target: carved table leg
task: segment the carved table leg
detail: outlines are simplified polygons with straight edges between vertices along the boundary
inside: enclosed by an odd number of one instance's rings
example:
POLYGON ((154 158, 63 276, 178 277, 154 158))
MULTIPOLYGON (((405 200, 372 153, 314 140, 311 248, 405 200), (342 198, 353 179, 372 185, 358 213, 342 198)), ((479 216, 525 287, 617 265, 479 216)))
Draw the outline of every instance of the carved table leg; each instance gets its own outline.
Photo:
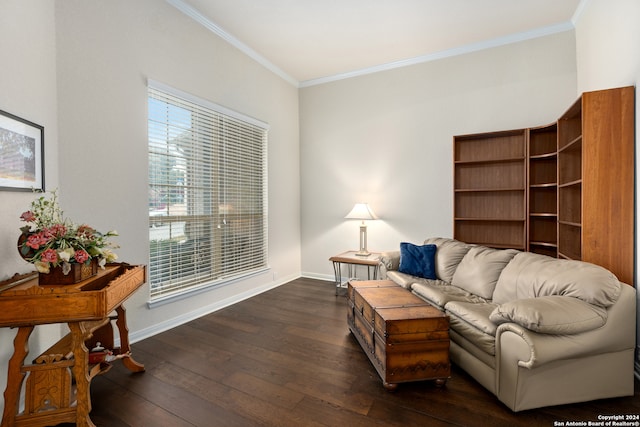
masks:
MULTIPOLYGON (((122 355, 130 353, 130 347, 128 333, 128 329, 126 321, 126 309, 121 305, 116 308, 117 317, 116 324, 117 325, 120 337, 120 347, 122 355)), ((130 355, 122 359, 123 365, 131 371, 134 372, 143 372, 145 369, 144 365, 135 361, 130 355)))
POLYGON ((86 330, 82 322, 70 322, 68 325, 71 331, 72 337, 72 347, 75 363, 74 361, 73 371, 76 382, 77 392, 76 423, 77 427, 95 427, 89 416, 91 410, 90 381, 88 369, 88 350, 85 344, 85 340, 90 337, 91 332, 86 330))
POLYGON ((15 424, 15 418, 19 409, 19 400, 23 381, 26 374, 21 368, 28 353, 28 340, 34 328, 33 326, 24 326, 19 328, 16 336, 14 340, 14 352, 9 362, 8 367, 7 385, 4 394, 5 403, 2 421, 2 426, 10 426, 15 424))

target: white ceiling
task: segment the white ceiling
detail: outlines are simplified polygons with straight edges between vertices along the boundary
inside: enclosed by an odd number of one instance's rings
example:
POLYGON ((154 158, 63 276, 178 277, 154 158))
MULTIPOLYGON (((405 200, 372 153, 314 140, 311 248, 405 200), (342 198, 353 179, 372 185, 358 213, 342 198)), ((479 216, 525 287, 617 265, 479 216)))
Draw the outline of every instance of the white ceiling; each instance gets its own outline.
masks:
POLYGON ((294 84, 305 86, 346 77, 444 57, 572 29, 585 0, 165 0, 294 84))

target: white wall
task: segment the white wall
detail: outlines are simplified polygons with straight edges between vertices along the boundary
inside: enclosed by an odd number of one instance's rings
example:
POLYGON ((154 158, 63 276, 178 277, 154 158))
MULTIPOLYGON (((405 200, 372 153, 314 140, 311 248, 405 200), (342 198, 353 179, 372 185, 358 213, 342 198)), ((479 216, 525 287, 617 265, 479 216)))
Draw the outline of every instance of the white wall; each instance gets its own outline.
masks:
MULTIPOLYGON (((45 131, 45 184, 47 188, 56 187, 58 179, 57 150, 58 144, 57 131, 58 127, 56 109, 56 73, 54 7, 53 3, 30 0, 0 0, 0 51, 3 57, 0 68, 0 110, 7 112, 43 126, 45 131)), ((17 272, 24 273, 32 269, 18 254, 15 246, 20 227, 24 224, 19 221, 20 214, 28 209, 35 196, 30 192, 14 192, 0 191, 0 230, 3 240, 0 244, 0 281, 17 272)))
MULTIPOLYGON (((29 0, 0 0, 0 50, 2 57, 0 68, 0 109, 45 127, 45 186, 53 188, 58 182, 57 147, 58 149, 56 98, 56 59, 54 7, 53 2, 29 0)), ((0 255, 0 281, 18 273, 30 272, 33 268, 19 256, 16 247, 19 228, 24 224, 19 221, 20 214, 28 209, 35 196, 30 192, 0 191, 0 255)), ((3 392, 7 374, 7 363, 13 351, 13 339, 17 330, 2 328, 0 332, 0 387, 3 392)), ((61 328, 57 325, 40 328, 31 335, 30 344, 33 353, 38 353, 46 348, 59 337, 61 328)), ((0 399, 0 411, 4 401, 0 399)))
MULTIPOLYGON (((268 156, 269 168, 269 272, 168 305, 148 310, 148 286, 141 288, 126 304, 132 341, 300 276, 298 89, 277 77, 162 0, 114 0, 107 2, 96 0, 0 0, 0 48, 3 58, 0 68, 0 109, 45 126, 46 183, 48 189, 58 188, 66 215, 74 221, 88 223, 103 231, 115 229, 120 232, 118 253, 123 262, 148 264, 147 175, 147 78, 155 79, 270 123, 268 156)), ((0 229, 4 237, 0 245, 0 280, 33 269, 18 256, 16 245, 20 226, 19 215, 28 208, 34 196, 30 193, 0 192, 0 229)), ((30 341, 32 353, 40 352, 66 333, 66 327, 55 325, 36 329, 30 341)), ((0 329, 0 389, 5 390, 7 366, 15 330, 0 329)))
MULTIPOLYGON (((637 23, 640 18, 640 3, 636 0, 588 0, 576 23, 576 43, 578 78, 578 93, 594 90, 626 86, 636 86, 636 142, 640 136, 640 108, 637 87, 640 81, 640 27, 637 23)), ((640 231, 636 210, 636 273, 639 267, 637 244, 640 231)), ((640 151, 636 144, 636 183, 638 179, 638 158, 640 158, 640 151)), ((637 343, 640 343, 640 315, 637 319, 637 343)), ((640 359, 637 359, 636 371, 640 373, 640 359)), ((636 206, 640 195, 636 184, 636 206)), ((640 310, 640 294, 638 294, 638 307, 640 310)), ((636 356, 640 356, 640 344, 636 356)))
POLYGON ((369 250, 398 250, 400 241, 421 242, 429 236, 452 236, 452 178, 452 139, 454 135, 537 126, 554 122, 576 100, 575 40, 573 30, 541 38, 418 65, 301 89, 300 94, 303 275, 331 279, 333 272, 327 258, 342 251, 358 248, 358 222, 343 219, 356 201, 367 201, 382 220, 368 222, 369 250))
POLYGON ((269 258, 270 272, 167 305, 148 310, 148 287, 144 287, 127 302, 128 322, 135 340, 235 301, 260 289, 274 286, 300 275, 298 103, 297 89, 271 73, 163 0, 117 0, 106 2, 98 0, 66 0, 56 2, 56 14, 58 58, 58 105, 60 149, 60 177, 61 197, 65 213, 78 221, 88 222, 100 230, 116 229, 120 233, 118 254, 123 262, 148 264, 147 97, 146 79, 151 78, 261 120, 270 124, 268 152, 269 172, 269 258))

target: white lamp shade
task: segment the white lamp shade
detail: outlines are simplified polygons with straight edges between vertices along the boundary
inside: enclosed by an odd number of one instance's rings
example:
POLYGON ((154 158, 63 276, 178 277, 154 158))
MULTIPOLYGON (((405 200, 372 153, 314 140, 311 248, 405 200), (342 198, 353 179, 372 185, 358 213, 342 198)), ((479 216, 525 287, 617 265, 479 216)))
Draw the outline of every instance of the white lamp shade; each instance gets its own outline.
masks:
POLYGON ((377 217, 371 209, 367 203, 356 203, 352 210, 344 217, 347 219, 372 220, 378 219, 377 217))

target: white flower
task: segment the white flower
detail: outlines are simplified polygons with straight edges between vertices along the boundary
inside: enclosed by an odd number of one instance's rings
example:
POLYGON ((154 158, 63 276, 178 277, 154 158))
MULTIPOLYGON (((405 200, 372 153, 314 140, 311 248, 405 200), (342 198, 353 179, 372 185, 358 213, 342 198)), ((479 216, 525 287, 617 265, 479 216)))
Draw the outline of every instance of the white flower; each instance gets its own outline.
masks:
POLYGON ((75 253, 75 250, 72 248, 68 248, 66 249, 57 253, 59 257, 63 262, 68 263, 75 253))
POLYGON ((102 250, 103 254, 103 255, 106 260, 106 262, 113 262, 117 260, 118 258, 117 254, 111 250, 106 248, 102 250))
POLYGON ((48 262, 36 261, 35 260, 34 264, 38 272, 48 274, 50 271, 50 265, 48 262))

